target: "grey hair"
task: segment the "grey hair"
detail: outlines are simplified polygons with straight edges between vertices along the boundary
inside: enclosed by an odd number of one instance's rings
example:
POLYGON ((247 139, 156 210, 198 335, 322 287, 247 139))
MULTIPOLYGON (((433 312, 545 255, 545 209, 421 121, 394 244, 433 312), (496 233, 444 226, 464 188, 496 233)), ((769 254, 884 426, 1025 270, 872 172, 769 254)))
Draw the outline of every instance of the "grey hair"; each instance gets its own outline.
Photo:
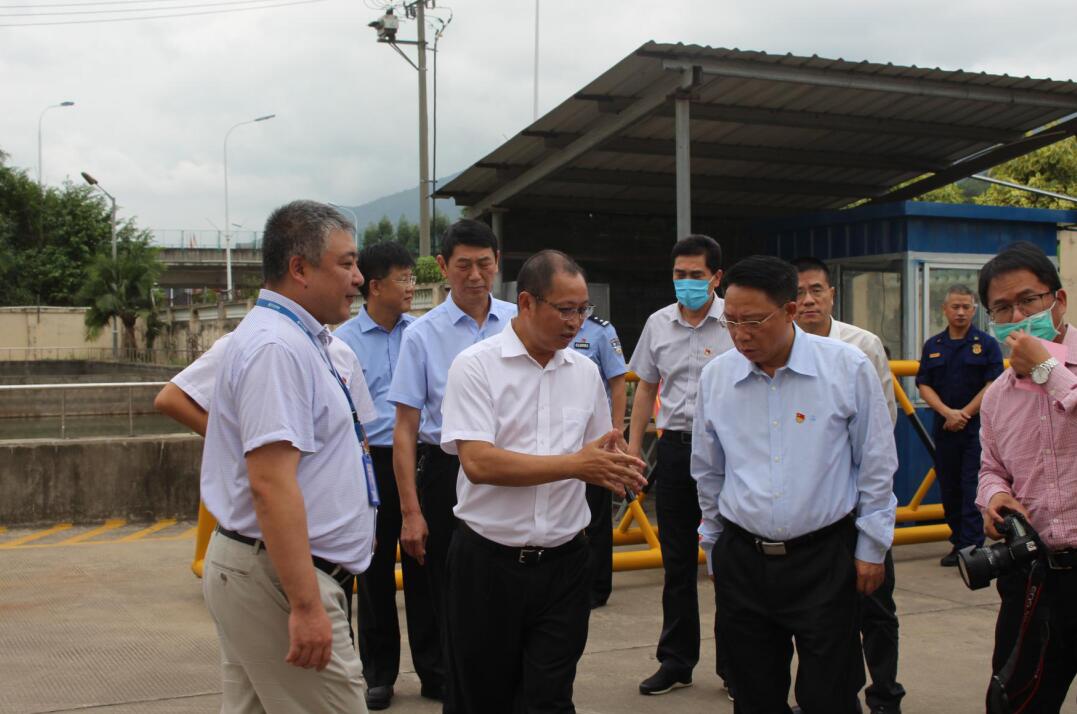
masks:
POLYGON ((976 297, 974 292, 967 286, 963 284, 953 284, 948 288, 946 296, 947 301, 951 295, 958 295, 971 297, 975 303, 976 297))
POLYGON ((263 277, 266 283, 274 283, 282 279, 288 272, 288 264, 292 256, 298 256, 315 265, 319 264, 324 253, 329 235, 336 230, 354 233, 355 228, 351 222, 332 206, 309 200, 297 200, 275 209, 267 220, 264 231, 262 250, 263 277))

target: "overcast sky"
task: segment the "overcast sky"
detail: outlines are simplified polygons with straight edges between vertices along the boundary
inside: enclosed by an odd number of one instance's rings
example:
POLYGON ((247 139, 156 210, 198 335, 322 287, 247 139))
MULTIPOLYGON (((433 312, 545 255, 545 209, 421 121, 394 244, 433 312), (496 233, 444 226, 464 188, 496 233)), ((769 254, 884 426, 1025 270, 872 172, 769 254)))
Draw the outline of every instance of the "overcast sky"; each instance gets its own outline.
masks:
MULTIPOLYGON (((11 155, 10 162, 37 176, 37 124, 43 108, 70 99, 76 106, 48 111, 43 122, 44 182, 55 185, 89 171, 119 200, 121 217, 136 217, 141 227, 201 229, 224 225, 222 144, 226 131, 235 123, 273 112, 276 119, 238 128, 228 141, 231 222, 259 230, 271 208, 298 197, 355 205, 417 184, 417 73, 387 46, 378 44, 368 22, 380 16, 379 0, 333 0, 251 11, 142 21, 28 27, 24 24, 117 17, 98 14, 25 15, 157 6, 178 13, 251 6, 246 0, 149 0, 91 5, 89 0, 0 0, 0 26, 0 39, 0 149, 11 155)), ((539 110, 548 111, 647 40, 687 43, 1063 79, 1077 79, 1077 3, 1072 0, 862 2, 827 0, 652 0, 541 0, 539 110)), ((531 122, 535 0, 449 0, 453 18, 439 44, 438 174, 442 176, 470 165, 531 122)), ((401 22, 400 38, 415 38, 414 22, 401 22)), ((451 15, 440 0, 435 14, 446 20, 451 15)))

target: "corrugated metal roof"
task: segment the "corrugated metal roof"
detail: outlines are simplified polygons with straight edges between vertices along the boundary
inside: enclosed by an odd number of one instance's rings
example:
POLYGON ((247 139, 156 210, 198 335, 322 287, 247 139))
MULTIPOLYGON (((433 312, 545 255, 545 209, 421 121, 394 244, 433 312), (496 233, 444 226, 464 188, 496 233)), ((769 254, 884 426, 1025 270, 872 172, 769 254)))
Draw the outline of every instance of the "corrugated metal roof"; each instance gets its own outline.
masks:
POLYGON ((935 173, 944 184, 990 165, 996 151, 1053 121, 1067 119, 1060 128, 998 153, 1000 161, 1077 132, 1077 82, 896 65, 648 42, 440 189, 437 195, 453 197, 459 205, 486 208, 496 191, 496 205, 616 213, 674 213, 673 93, 686 65, 703 67, 691 89, 692 189, 693 213, 749 217, 843 207, 863 199, 905 198, 888 191, 917 177, 935 173), (583 151, 576 151, 606 125, 623 119, 654 97, 661 99, 608 137, 583 151), (980 152, 987 152, 975 162, 962 161, 980 152))

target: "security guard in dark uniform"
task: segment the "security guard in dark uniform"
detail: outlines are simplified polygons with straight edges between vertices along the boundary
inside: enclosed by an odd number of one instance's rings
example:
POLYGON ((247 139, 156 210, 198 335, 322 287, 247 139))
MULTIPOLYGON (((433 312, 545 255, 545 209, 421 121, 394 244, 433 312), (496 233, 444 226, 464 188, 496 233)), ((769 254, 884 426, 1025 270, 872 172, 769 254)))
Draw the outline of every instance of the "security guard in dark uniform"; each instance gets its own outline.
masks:
MULTIPOLYGON (((574 350, 588 357, 597 365, 611 405, 611 415, 614 428, 623 429, 626 405, 625 376, 628 370, 616 330, 609 321, 593 315, 584 321, 571 345, 574 350)), ((586 497, 592 518, 586 529, 590 548, 589 571, 592 576, 590 599, 591 608, 601 607, 607 602, 612 590, 612 502, 610 492, 602 487, 587 484, 586 497)))
POLYGON ((1001 348, 994 338, 972 325, 976 307, 972 291, 964 285, 953 285, 948 292, 943 307, 948 323, 947 329, 928 339, 924 346, 916 381, 921 396, 936 413, 934 432, 936 469, 946 520, 951 530, 952 551, 940 561, 945 568, 957 565, 957 550, 969 545, 982 546, 984 541, 983 522, 975 501, 981 452, 979 437, 979 407, 988 384, 1003 372, 1001 348))

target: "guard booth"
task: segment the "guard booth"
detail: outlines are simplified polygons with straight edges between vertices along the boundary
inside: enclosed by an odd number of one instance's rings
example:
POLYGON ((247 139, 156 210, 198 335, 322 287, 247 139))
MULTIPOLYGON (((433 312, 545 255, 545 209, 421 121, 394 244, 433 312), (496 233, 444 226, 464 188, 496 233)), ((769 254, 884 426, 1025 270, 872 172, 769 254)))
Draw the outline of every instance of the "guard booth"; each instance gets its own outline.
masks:
MULTIPOLYGON (((1077 210, 1071 211, 905 201, 756 223, 752 227, 750 241, 754 250, 788 259, 813 255, 829 264, 836 289, 835 317, 878 334, 893 359, 918 360, 924 341, 947 326, 941 308, 950 285, 963 284, 977 292, 979 268, 1005 245, 1022 239, 1036 244, 1057 263, 1059 235, 1064 226, 1077 224, 1077 210)), ((902 457, 894 487, 899 503, 907 503, 933 463, 907 420, 900 416, 896 432, 898 450, 902 457)), ((901 380, 924 425, 931 431, 935 413, 918 399, 913 377, 901 380)), ((982 308, 977 310, 975 324, 986 331, 989 320, 982 308)), ((937 486, 926 500, 938 501, 937 486)))

